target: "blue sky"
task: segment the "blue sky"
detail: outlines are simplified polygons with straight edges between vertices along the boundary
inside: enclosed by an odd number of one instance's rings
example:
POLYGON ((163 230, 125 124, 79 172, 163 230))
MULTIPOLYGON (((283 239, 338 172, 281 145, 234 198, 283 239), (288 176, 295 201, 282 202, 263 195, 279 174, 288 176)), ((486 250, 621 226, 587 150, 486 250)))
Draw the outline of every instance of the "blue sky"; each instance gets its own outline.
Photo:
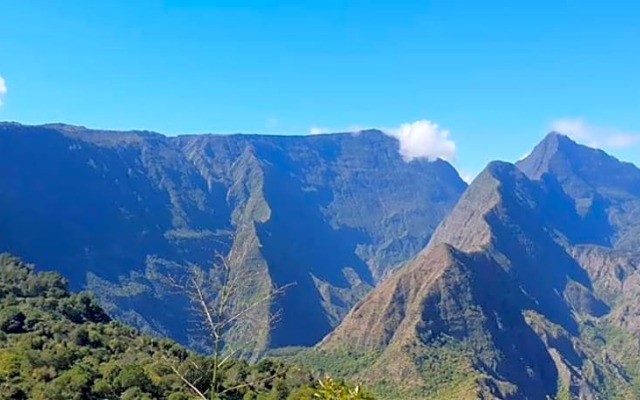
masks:
POLYGON ((477 172, 491 159, 515 160, 528 151, 552 125, 563 127, 579 140, 602 147, 621 158, 640 163, 640 5, 632 1, 424 1, 291 1, 195 0, 79 1, 0 0, 0 96, 0 119, 27 123, 64 122, 100 128, 153 130, 169 134, 205 132, 307 133, 311 130, 339 130, 367 127, 394 128, 423 119, 434 123, 404 126, 430 129, 407 131, 417 142, 442 148, 464 174, 477 172), (455 142, 455 154, 451 154, 450 141, 455 142), (432 135, 423 140, 414 135, 432 135))

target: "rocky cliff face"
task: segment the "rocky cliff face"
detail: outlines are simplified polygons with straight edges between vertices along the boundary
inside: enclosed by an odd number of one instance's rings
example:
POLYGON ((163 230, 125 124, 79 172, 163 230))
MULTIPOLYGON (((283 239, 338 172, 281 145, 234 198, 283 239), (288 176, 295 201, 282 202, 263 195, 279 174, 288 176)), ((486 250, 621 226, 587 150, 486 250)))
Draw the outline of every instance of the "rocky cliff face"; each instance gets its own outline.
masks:
POLYGON ((0 247, 39 265, 60 269, 76 288, 87 286, 96 293, 113 316, 149 331, 168 335, 187 343, 190 339, 184 299, 167 291, 156 279, 162 273, 180 274, 191 263, 208 269, 215 251, 228 255, 233 268, 255 271, 254 291, 263 290, 268 284, 283 285, 295 282, 277 302, 264 308, 263 313, 281 309, 280 321, 268 336, 260 338, 259 348, 313 344, 329 332, 370 288, 403 261, 415 255, 426 244, 436 226, 453 205, 466 186, 449 163, 401 160, 395 141, 375 130, 361 133, 294 137, 247 135, 202 135, 167 137, 149 132, 107 132, 63 125, 31 127, 14 124, 0 124, 0 247))
POLYGON ((483 398, 516 399, 572 398, 637 398, 640 394, 640 371, 638 367, 638 268, 639 252, 629 247, 640 224, 636 216, 640 170, 596 150, 581 146, 562 136, 552 133, 517 167, 508 163, 492 162, 469 187, 451 213, 445 218, 422 253, 371 292, 320 345, 320 351, 334 355, 349 346, 351 352, 378 355, 359 376, 394 386, 407 398, 483 398))

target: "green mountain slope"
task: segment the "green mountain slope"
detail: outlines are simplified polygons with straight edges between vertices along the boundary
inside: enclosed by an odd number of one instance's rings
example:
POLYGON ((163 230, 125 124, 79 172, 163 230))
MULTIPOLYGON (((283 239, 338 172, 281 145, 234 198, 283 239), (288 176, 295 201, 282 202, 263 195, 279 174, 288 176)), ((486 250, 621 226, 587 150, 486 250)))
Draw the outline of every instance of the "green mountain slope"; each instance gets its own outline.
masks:
MULTIPOLYGON (((191 382, 207 397, 212 384, 212 359, 192 354, 173 341, 138 334, 133 329, 111 320, 88 293, 73 294, 66 290, 66 281, 56 273, 34 273, 33 268, 6 254, 0 254, 0 399, 69 400, 127 399, 132 400, 156 399, 183 400, 198 398, 173 370, 177 371, 191 382)), ((311 374, 293 365, 266 360, 256 364, 233 360, 225 363, 218 374, 219 397, 210 397, 222 400, 311 400, 316 394, 327 394, 327 399, 343 399, 332 394, 349 389, 331 381, 324 381, 323 388, 311 374)), ((370 399, 361 390, 361 395, 343 398, 370 399)))
POLYGON ((361 297, 385 275, 423 248, 438 223, 451 208, 466 186, 452 167, 445 162, 403 161, 398 153, 397 142, 378 131, 299 137, 244 135, 203 135, 168 137, 148 132, 102 132, 64 125, 30 126, 0 123, 0 250, 13 252, 37 264, 55 268, 71 281, 72 288, 87 288, 96 294, 111 316, 152 333, 165 335, 190 345, 193 339, 184 309, 188 302, 157 283, 159 274, 179 275, 192 263, 208 269, 216 251, 227 255, 233 269, 253 271, 252 293, 270 286, 294 283, 276 303, 264 306, 264 325, 269 313, 280 310, 279 323, 257 341, 256 353, 270 347, 314 344, 332 329, 361 297))
POLYGON ((640 331, 636 329, 639 253, 626 246, 628 234, 638 227, 639 220, 630 215, 636 207, 640 169, 620 162, 599 151, 582 146, 553 133, 518 167, 507 163, 494 162, 474 181, 435 232, 427 249, 371 292, 320 345, 316 351, 304 358, 338 370, 343 367, 331 361, 346 354, 369 361, 350 372, 377 385, 379 393, 389 398, 466 399, 634 399, 640 397, 640 331), (535 174, 528 170, 531 165, 555 166, 557 162, 530 162, 547 159, 571 159, 581 170, 565 168, 535 174), (626 174, 610 180, 596 175, 613 171, 626 174))

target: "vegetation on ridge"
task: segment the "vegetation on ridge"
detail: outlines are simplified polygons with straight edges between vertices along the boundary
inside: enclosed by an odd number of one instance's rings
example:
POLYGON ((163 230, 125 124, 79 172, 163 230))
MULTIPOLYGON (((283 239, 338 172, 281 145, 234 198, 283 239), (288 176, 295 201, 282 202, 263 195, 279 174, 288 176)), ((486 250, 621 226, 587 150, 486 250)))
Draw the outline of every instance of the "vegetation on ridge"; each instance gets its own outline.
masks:
POLYGON ((308 370, 279 361, 267 360, 254 364, 241 360, 229 360, 218 371, 215 386, 212 380, 213 359, 189 352, 172 341, 138 334, 135 330, 112 320, 87 293, 72 294, 66 289, 67 282, 58 274, 49 272, 38 273, 15 257, 4 254, 0 256, 0 399, 66 400, 97 399, 123 399, 137 400, 152 399, 185 400, 194 398, 193 392, 173 369, 188 377, 200 391, 212 399, 227 400, 299 400, 316 398, 341 400, 370 399, 358 388, 351 388, 332 380, 317 381, 308 370), (211 393, 209 388, 218 387, 218 393, 211 393))

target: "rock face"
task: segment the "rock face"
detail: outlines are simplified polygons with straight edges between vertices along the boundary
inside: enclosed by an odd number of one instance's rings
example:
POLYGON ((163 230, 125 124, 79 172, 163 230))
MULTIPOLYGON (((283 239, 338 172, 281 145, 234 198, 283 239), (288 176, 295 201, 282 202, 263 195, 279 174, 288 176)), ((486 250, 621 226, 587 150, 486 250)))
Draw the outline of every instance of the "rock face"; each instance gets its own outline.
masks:
POLYGON ((257 271, 254 292, 267 286, 294 283, 276 303, 265 307, 264 313, 281 308, 280 320, 268 336, 261 338, 259 348, 314 344, 332 329, 361 297, 386 274, 424 247, 433 231, 467 186, 447 162, 405 161, 398 155, 397 142, 377 131, 301 137, 245 135, 202 135, 167 137, 149 132, 105 132, 64 125, 28 126, 0 123, 0 248, 43 266, 58 267, 76 289, 85 286, 94 291, 113 316, 151 332, 166 334, 187 344, 190 339, 184 299, 166 291, 157 281, 158 273, 179 273, 192 263, 207 268, 215 251, 228 254, 233 268, 257 271))
POLYGON ((474 181, 436 231, 427 247, 412 261, 394 273, 356 305, 335 331, 321 342, 320 350, 330 354, 343 351, 378 355, 361 373, 362 378, 394 386, 407 398, 465 398, 530 399, 563 398, 597 399, 604 398, 640 398, 639 319, 640 279, 638 272, 640 251, 632 245, 638 241, 640 186, 640 170, 594 149, 578 145, 564 136, 552 133, 518 166, 500 162, 491 163, 474 181))

